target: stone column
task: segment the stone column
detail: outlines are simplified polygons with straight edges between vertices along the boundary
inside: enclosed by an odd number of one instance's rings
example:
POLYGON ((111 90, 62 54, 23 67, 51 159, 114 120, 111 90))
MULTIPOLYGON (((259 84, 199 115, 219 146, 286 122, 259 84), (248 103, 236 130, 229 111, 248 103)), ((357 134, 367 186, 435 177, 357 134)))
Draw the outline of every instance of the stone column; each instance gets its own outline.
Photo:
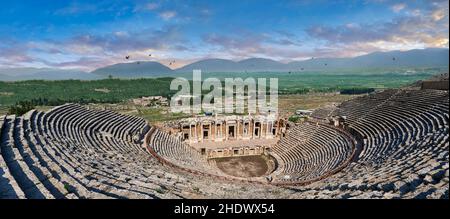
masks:
POLYGON ((256 126, 256 122, 257 121, 253 120, 253 128, 251 129, 252 133, 251 137, 252 135, 252 139, 255 139, 255 132, 256 126))
POLYGON ((195 139, 197 143, 198 141, 198 135, 197 128, 198 124, 196 122, 195 127, 195 139))
POLYGON ((225 128, 225 140, 228 140, 228 135, 229 127, 227 122, 226 121, 225 128))
POLYGON ((280 122, 279 124, 278 120, 275 122, 276 126, 275 131, 275 135, 273 136, 277 137, 278 133, 278 129, 280 128, 280 122))
POLYGON ((238 140, 240 138, 239 131, 239 125, 240 121, 238 120, 236 120, 235 133, 236 140, 238 140))
POLYGON ((210 125, 210 133, 211 131, 210 136, 211 140, 215 141, 213 140, 215 140, 215 136, 216 126, 215 122, 211 123, 214 125, 210 125))
POLYGON ((192 142, 192 126, 193 125, 189 124, 189 142, 192 142))
POLYGON ((201 141, 202 143, 204 139, 203 138, 203 122, 201 122, 199 123, 200 127, 200 138, 199 138, 201 141))

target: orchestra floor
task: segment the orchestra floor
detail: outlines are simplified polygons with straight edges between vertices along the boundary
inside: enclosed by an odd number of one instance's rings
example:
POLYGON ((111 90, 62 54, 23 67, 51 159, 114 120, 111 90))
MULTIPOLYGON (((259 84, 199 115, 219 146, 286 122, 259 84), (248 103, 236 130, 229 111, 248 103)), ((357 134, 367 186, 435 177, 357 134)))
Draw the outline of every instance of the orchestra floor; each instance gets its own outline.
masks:
POLYGON ((266 160, 263 156, 244 156, 240 157, 236 157, 218 158, 214 159, 218 168, 222 170, 225 173, 229 175, 248 178, 249 177, 258 177, 266 175, 268 171, 269 167, 266 160))

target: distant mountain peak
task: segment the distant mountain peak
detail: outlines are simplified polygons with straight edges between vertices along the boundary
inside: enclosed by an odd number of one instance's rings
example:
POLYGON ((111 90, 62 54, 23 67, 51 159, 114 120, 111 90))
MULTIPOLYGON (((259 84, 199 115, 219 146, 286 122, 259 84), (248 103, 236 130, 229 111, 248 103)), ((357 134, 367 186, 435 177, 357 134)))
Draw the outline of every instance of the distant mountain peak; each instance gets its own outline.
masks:
POLYGON ((138 61, 130 63, 120 63, 112 65, 97 69, 91 72, 92 73, 97 75, 108 76, 123 78, 129 78, 148 77, 163 76, 169 74, 167 73, 172 73, 172 69, 158 62, 150 61, 138 61))
POLYGON ((347 69, 356 68, 388 68, 411 67, 427 67, 448 66, 449 50, 444 48, 431 48, 429 49, 419 49, 404 51, 376 52, 352 58, 317 58, 300 61, 295 61, 285 64, 271 59, 263 58, 250 58, 235 62, 230 60, 218 59, 211 59, 201 60, 185 66, 176 70, 176 72, 189 72, 195 69, 200 69, 206 72, 242 72, 251 71, 255 72, 266 71, 283 71, 281 72, 304 70, 304 71, 313 70, 347 69))

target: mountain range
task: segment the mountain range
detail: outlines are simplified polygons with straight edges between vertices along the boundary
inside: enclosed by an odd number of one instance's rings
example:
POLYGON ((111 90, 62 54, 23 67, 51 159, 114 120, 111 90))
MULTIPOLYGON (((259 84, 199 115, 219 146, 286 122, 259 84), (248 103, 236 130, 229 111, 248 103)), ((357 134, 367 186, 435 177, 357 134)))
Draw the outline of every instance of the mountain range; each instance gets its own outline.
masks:
POLYGON ((236 62, 230 60, 218 59, 209 59, 196 62, 175 70, 177 72, 192 72, 193 69, 200 69, 204 72, 267 72, 280 71, 284 72, 291 71, 315 71, 343 69, 372 68, 406 68, 429 67, 440 67, 449 65, 449 49, 437 49, 431 48, 429 49, 402 51, 380 52, 371 53, 366 55, 350 58, 312 58, 307 60, 284 63, 278 62, 270 59, 254 58, 244 60, 236 62))
POLYGON ((67 80, 71 79, 78 80, 93 80, 102 79, 103 76, 90 73, 79 70, 51 69, 53 68, 5 68, 0 70, 0 81, 10 81, 33 80, 67 80))
POLYGON ((175 76, 180 73, 188 73, 195 69, 200 69, 204 72, 277 72, 300 71, 322 71, 342 69, 375 68, 415 68, 438 67, 449 67, 449 49, 445 48, 429 48, 404 51, 376 52, 365 55, 349 58, 312 58, 307 60, 284 63, 269 59, 259 58, 252 58, 239 61, 235 61, 224 59, 207 59, 198 61, 187 65, 177 69, 171 69, 161 63, 155 62, 145 62, 121 63, 108 66, 97 69, 91 72, 85 72, 78 70, 44 69, 24 68, 4 69, 0 69, 0 81, 27 80, 35 79, 50 80, 78 79, 85 80, 91 80, 109 77, 128 78, 175 76))

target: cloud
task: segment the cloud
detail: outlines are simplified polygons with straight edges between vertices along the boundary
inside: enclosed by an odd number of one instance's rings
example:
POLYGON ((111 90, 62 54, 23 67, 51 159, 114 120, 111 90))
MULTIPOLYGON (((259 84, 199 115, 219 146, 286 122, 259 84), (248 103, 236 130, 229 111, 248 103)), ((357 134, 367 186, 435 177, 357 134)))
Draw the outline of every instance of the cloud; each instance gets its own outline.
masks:
POLYGON ((65 7, 59 9, 55 11, 55 14, 58 15, 70 15, 84 13, 91 13, 96 12, 98 8, 97 5, 91 4, 84 4, 78 3, 74 2, 76 3, 71 3, 71 4, 65 7))
POLYGON ((142 60, 163 61, 169 58, 159 54, 167 55, 171 53, 188 51, 192 49, 188 41, 180 31, 178 26, 173 25, 169 25, 156 29, 143 29, 135 32, 127 31, 115 31, 105 34, 83 34, 74 36, 67 39, 59 40, 47 40, 24 42, 17 42, 13 40, 0 40, 0 63, 13 63, 16 65, 22 63, 41 63, 40 65, 51 67, 72 68, 79 68, 87 70, 119 62, 125 62, 124 57, 128 55, 132 56, 132 61, 142 60), (153 56, 149 57, 150 52, 153 56))
POLYGON ((397 4, 396 4, 391 7, 392 11, 396 12, 397 13, 398 13, 404 9, 406 8, 406 4, 404 3, 399 3, 397 4))
POLYGON ((270 36, 271 40, 269 40, 270 43, 279 45, 284 46, 295 46, 300 47, 303 45, 300 37, 293 33, 291 33, 287 31, 275 31, 279 36, 271 34, 270 36))
MULTIPOLYGON (((448 1, 444 2, 438 1, 427 7, 423 7, 418 13, 416 8, 412 8, 409 14, 395 18, 389 21, 382 22, 345 25, 329 26, 320 25, 307 28, 306 33, 313 39, 320 40, 324 42, 326 46, 353 51, 358 55, 357 50, 367 53, 374 51, 397 50, 404 50, 429 47, 449 47, 448 6, 448 1)), ((397 9, 406 10, 404 6, 398 6, 397 9)), ((334 55, 334 50, 326 50, 334 55)), ((345 54, 350 55, 346 50, 345 54)))
POLYGON ((127 31, 116 31, 114 34, 115 36, 120 37, 128 37, 129 35, 127 31))
POLYGON ((186 43, 186 42, 178 27, 179 26, 166 26, 159 29, 146 29, 136 32, 116 32, 111 34, 97 35, 92 35, 88 34, 76 36, 64 43, 72 46, 75 48, 81 49, 80 54, 89 53, 89 50, 96 52, 96 47, 108 52, 121 53, 128 51, 143 49, 149 49, 164 50, 178 48, 175 46, 181 43, 186 43))
POLYGON ((276 43, 282 45, 288 45, 286 46, 291 45, 302 45, 298 43, 288 39, 279 39, 281 40, 277 40, 276 43))
POLYGON ((449 10, 448 9, 450 8, 446 7, 448 8, 443 8, 435 10, 431 15, 431 17, 432 17, 434 21, 438 21, 442 20, 446 18, 448 19, 448 14, 449 10))
POLYGON ((283 60, 290 59, 298 59, 305 58, 305 50, 300 47, 301 46, 294 34, 281 34, 281 39, 270 34, 262 34, 254 33, 250 31, 240 30, 233 34, 208 34, 203 36, 203 41, 214 48, 208 53, 214 54, 218 57, 223 58, 241 59, 255 57, 267 58, 283 60), (287 39, 287 35, 292 39, 287 39))
POLYGON ((67 6, 55 10, 52 14, 59 16, 76 16, 88 14, 91 15, 107 14, 110 15, 121 16, 128 13, 133 11, 133 8, 121 1, 99 0, 87 3, 77 1, 69 3, 67 6))
POLYGON ((154 10, 158 8, 159 6, 159 4, 155 3, 148 3, 147 5, 146 3, 145 9, 150 10, 154 10))
POLYGON ((5 63, 5 62, 18 63, 23 63, 32 62, 36 60, 28 54, 28 49, 27 45, 22 44, 14 40, 3 39, 2 41, 3 41, 0 45, 0 60, 5 63))
POLYGON ((53 62, 42 60, 42 62, 48 66, 52 67, 65 68, 73 68, 73 67, 81 69, 88 69, 94 67, 98 68, 103 66, 108 63, 113 64, 112 60, 110 61, 96 57, 82 57, 73 61, 53 62), (89 66, 89 68, 86 67, 89 66))
POLYGON ((202 36, 203 42, 219 50, 224 53, 233 54, 240 57, 247 56, 251 54, 255 54, 262 53, 263 47, 263 43, 267 40, 267 36, 262 34, 258 34, 245 31, 239 31, 242 33, 229 35, 225 34, 219 34, 213 33, 202 36))
POLYGON ((174 11, 163 11, 165 12, 161 12, 159 15, 162 19, 167 20, 169 20, 175 17, 178 14, 174 11))
POLYGON ((134 6, 133 12, 143 12, 154 11, 160 8, 162 6, 159 3, 155 2, 148 2, 143 4, 139 3, 134 6))
MULTIPOLYGON (((268 24, 247 27, 251 21, 244 20, 235 24, 226 22, 230 15, 223 17, 221 8, 213 8, 209 3, 200 1, 190 2, 180 1, 175 4, 162 0, 139 0, 130 8, 119 1, 101 1, 93 5, 81 3, 71 3, 51 14, 66 15, 74 15, 86 13, 126 13, 121 19, 106 20, 100 24, 94 22, 86 24, 76 24, 63 28, 70 31, 59 33, 47 32, 38 37, 36 33, 26 35, 21 42, 8 42, 0 39, 0 64, 21 65, 25 63, 38 63, 46 66, 66 68, 80 67, 90 69, 124 61, 125 55, 132 55, 132 61, 143 60, 159 61, 166 63, 177 57, 177 65, 204 57, 239 59, 253 57, 264 57, 282 60, 294 60, 312 57, 344 57, 360 55, 376 51, 401 50, 429 47, 449 47, 448 20, 448 0, 407 1, 365 0, 370 4, 382 4, 383 8, 380 14, 388 12, 389 16, 365 19, 373 22, 361 22, 357 20, 348 20, 338 23, 342 19, 338 18, 332 22, 325 20, 301 22, 285 23, 267 28, 268 24), (148 53, 155 55, 149 59, 148 53), (390 16, 394 16, 389 20, 385 20, 390 16)), ((22 28, 29 30, 28 26, 22 28)))
POLYGON ((293 33, 289 31, 283 30, 277 30, 274 32, 280 35, 288 38, 293 38, 297 36, 293 33))
POLYGON ((142 12, 155 14, 163 20, 168 21, 176 18, 176 22, 202 21, 206 20, 213 15, 213 11, 209 6, 208 8, 209 3, 200 1, 178 1, 174 2, 161 0, 157 0, 147 3, 136 3, 133 12, 136 13, 142 12))

